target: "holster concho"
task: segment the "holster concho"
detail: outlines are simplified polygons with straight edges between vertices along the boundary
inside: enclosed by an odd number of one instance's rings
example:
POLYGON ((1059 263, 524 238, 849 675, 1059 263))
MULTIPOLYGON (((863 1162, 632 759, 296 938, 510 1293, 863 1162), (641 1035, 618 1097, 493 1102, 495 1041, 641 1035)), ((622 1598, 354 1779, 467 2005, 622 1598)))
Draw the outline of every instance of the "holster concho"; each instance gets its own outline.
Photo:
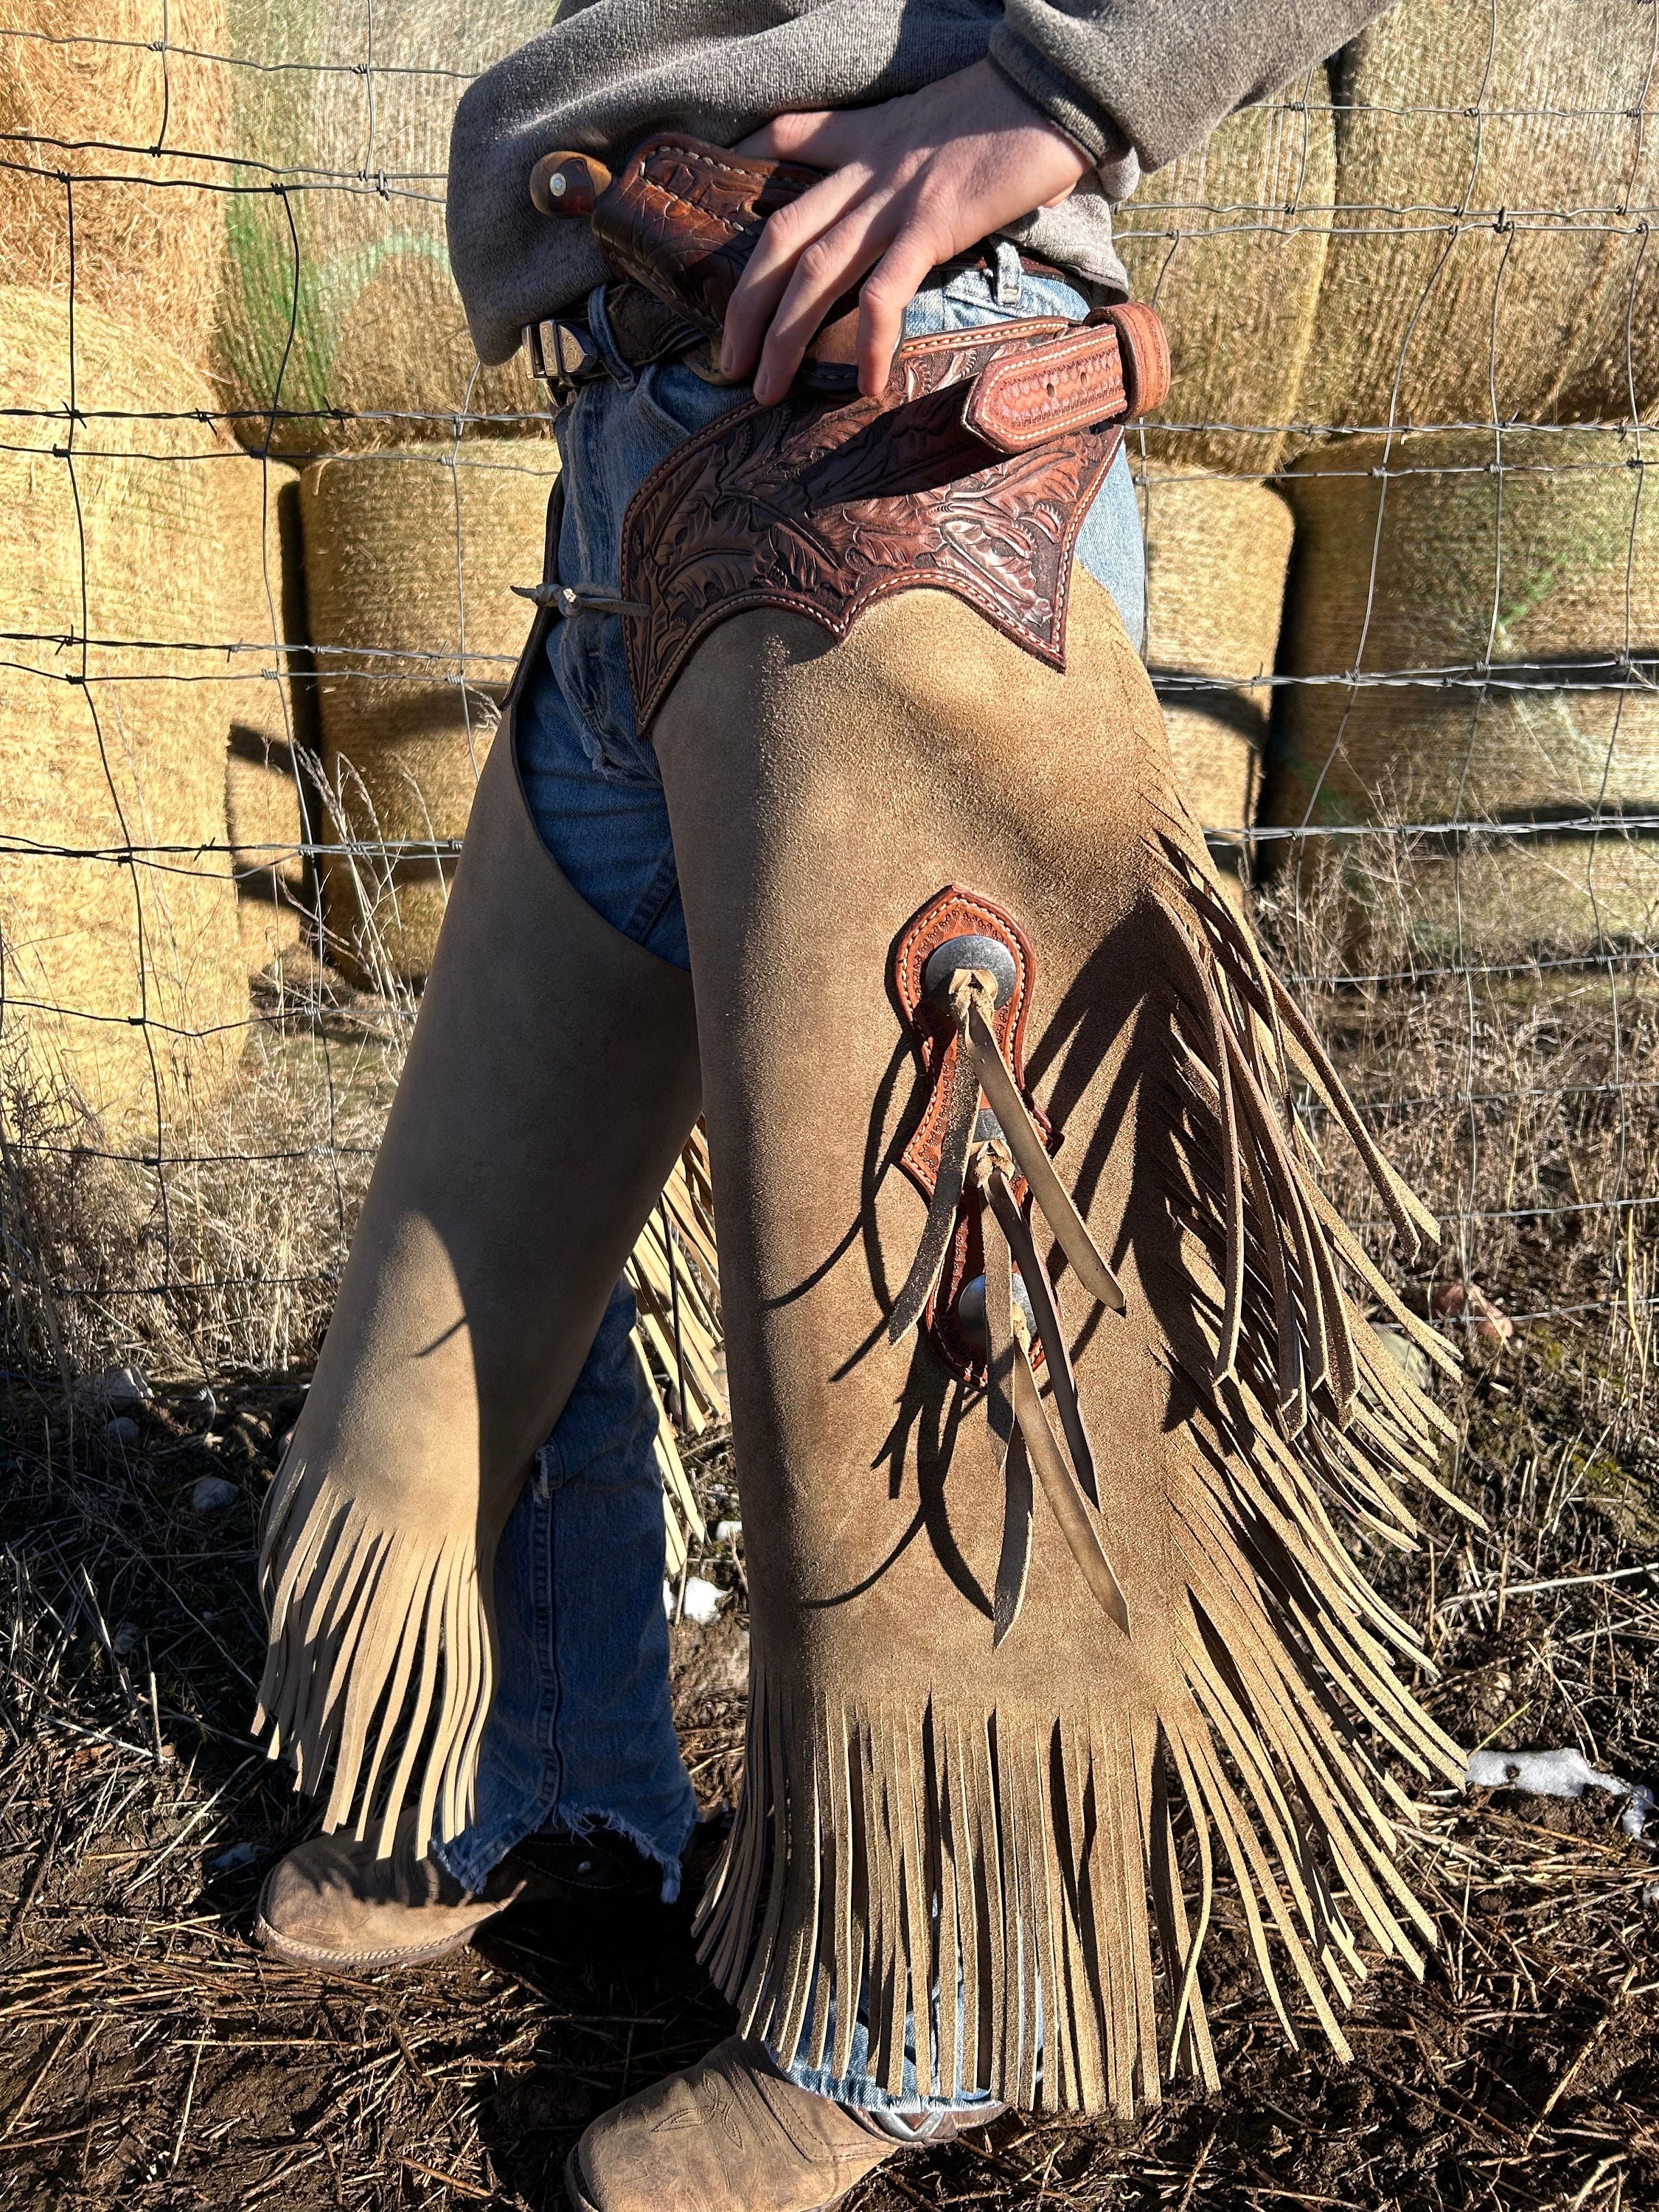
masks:
MULTIPOLYGON (((1014 978, 1007 1001, 994 1016, 994 1034, 1017 1085, 1024 1092, 1024 1040, 1035 979, 1036 957, 1026 932, 998 904, 960 886, 951 886, 933 897, 901 934, 892 956, 891 988, 912 1037, 924 1085, 926 1103, 901 1154, 901 1164, 926 1200, 932 1201, 939 1176, 955 1060, 961 1047, 955 1027, 927 994, 926 979, 930 957, 952 940, 982 935, 1002 945, 1010 956, 1014 978)), ((939 1281, 927 1304, 924 1322, 933 1345, 952 1375, 981 1388, 986 1380, 986 1347, 964 1334, 958 1315, 963 1291, 983 1275, 986 1264, 981 1209, 971 1206, 961 1209, 939 1281)), ((1053 1133, 1048 1117, 1028 1099, 1037 1129, 1052 1146, 1053 1133)), ((1029 1194, 1024 1176, 1013 1176, 1014 1195, 1026 1211, 1029 1194)), ((1036 1347, 1034 1364, 1042 1364, 1041 1346, 1036 1347)))

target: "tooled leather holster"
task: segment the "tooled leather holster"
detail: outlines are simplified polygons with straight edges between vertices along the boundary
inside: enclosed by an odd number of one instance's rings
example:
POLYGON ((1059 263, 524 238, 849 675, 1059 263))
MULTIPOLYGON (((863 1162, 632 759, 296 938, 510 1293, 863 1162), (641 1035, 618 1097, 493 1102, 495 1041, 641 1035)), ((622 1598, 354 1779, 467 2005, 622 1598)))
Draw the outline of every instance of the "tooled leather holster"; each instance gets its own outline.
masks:
MULTIPOLYGON (((856 394, 856 299, 832 307, 792 393, 775 407, 741 404, 678 447, 636 490, 623 520, 619 582, 637 727, 646 733, 677 674, 712 627, 747 608, 788 608, 842 637, 866 607, 897 592, 925 586, 954 592, 1026 651, 1063 670, 1068 583, 1075 538, 1121 442, 1123 423, 1159 404, 1169 387, 1168 344, 1156 311, 1139 304, 1106 307, 1079 325, 1043 317, 905 340, 878 398, 856 394)), ((586 212, 615 282, 606 289, 606 314, 634 361, 689 355, 720 334, 731 296, 769 216, 818 179, 799 165, 749 160, 676 132, 642 143, 597 194, 571 195, 572 212, 586 212)))

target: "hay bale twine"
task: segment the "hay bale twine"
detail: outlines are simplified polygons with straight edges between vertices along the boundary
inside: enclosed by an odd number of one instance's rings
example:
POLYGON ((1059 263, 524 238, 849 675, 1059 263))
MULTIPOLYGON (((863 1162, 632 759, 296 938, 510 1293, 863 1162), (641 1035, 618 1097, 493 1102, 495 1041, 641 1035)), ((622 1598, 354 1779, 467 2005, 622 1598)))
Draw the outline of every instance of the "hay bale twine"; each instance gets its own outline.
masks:
POLYGON ((261 506, 248 502, 241 544, 226 580, 234 595, 239 650, 233 665, 247 674, 234 697, 225 763, 225 805, 241 939, 250 979, 280 972, 314 933, 315 885, 305 852, 320 772, 314 689, 307 651, 298 471, 274 462, 265 465, 263 484, 263 535, 255 534, 261 506))
POLYGON ((1646 236, 1659 173, 1659 73, 1653 70, 1654 11, 1644 0, 1405 0, 1370 27, 1340 58, 1336 214, 1299 412, 1316 423, 1371 427, 1623 418, 1630 414, 1632 375, 1638 414, 1659 401, 1659 270, 1646 236))
POLYGON ((21 0, 9 9, 4 70, 0 72, 0 132, 7 137, 0 181, 0 264, 7 282, 66 292, 71 276, 69 174, 73 197, 73 275, 76 297, 199 363, 209 353, 224 238, 223 171, 193 155, 220 151, 225 137, 230 70, 206 57, 225 52, 228 0, 21 0))
POLYGON ((546 412, 521 365, 480 373, 449 270, 443 213, 449 137, 457 99, 465 80, 547 27, 546 0, 510 0, 506 8, 478 9, 462 0, 228 0, 234 52, 268 66, 236 72, 231 144, 247 166, 233 173, 238 184, 302 186, 284 195, 263 191, 226 198, 229 263, 219 348, 245 441, 295 454, 397 445, 442 433, 447 419, 462 411, 532 417, 501 427, 525 435, 546 412))
POLYGON ((1136 296, 1157 305, 1170 331, 1173 373, 1170 401, 1141 434, 1147 456, 1188 467, 1208 465, 1261 477, 1275 469, 1285 441, 1280 427, 1292 420, 1315 324, 1335 178, 1335 137, 1325 72, 1318 68, 1270 100, 1230 117, 1201 147, 1147 179, 1115 218, 1115 236, 1136 296), (1163 424, 1244 426, 1242 429, 1154 427, 1163 424))
POLYGON ((225 845, 224 767, 228 696, 241 681, 228 655, 199 649, 234 640, 234 615, 222 581, 247 538, 257 468, 191 412, 211 406, 211 391, 182 359, 82 304, 76 317, 76 398, 85 416, 64 459, 70 369, 67 303, 25 288, 0 289, 0 404, 15 414, 0 474, 9 544, 0 570, 0 628, 8 635, 0 678, 0 925, 8 1079, 92 1109, 112 1131, 149 1135, 224 1083, 243 1043, 249 1006, 225 845), (122 419, 142 408, 174 419, 122 419))
POLYGON ((1263 820, 1289 828, 1407 824, 1399 838, 1310 838, 1295 857, 1340 873, 1353 918, 1370 935, 1402 926, 1413 949, 1492 961, 1582 953, 1603 939, 1651 939, 1659 925, 1659 845, 1639 822, 1659 812, 1659 710, 1651 659, 1659 628, 1659 502, 1643 481, 1635 434, 1613 429, 1419 434, 1355 441, 1301 458, 1285 482, 1297 520, 1297 558, 1285 619, 1288 672, 1305 680, 1285 690, 1263 820), (1596 814, 1603 824, 1593 836, 1567 825, 1596 814))
POLYGON ((1163 703, 1172 756, 1187 799, 1222 860, 1237 867, 1257 804, 1272 695, 1267 680, 1273 674, 1293 526, 1291 509, 1277 492, 1258 483, 1153 469, 1141 487, 1147 590, 1146 661, 1163 703))
POLYGON ((557 464, 556 448, 543 441, 489 442, 464 447, 419 447, 315 464, 302 477, 301 507, 311 634, 317 663, 325 789, 321 837, 343 851, 324 862, 325 910, 331 952, 362 980, 384 987, 422 978, 430 963, 456 855, 504 694, 529 626, 530 609, 509 590, 540 577, 545 511, 557 464))

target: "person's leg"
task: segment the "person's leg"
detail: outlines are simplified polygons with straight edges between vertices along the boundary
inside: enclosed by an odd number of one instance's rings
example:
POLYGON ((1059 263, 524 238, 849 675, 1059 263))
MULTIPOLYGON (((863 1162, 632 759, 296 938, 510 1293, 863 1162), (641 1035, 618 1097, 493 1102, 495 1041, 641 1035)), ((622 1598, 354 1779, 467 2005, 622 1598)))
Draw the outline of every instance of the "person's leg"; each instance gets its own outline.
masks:
MULTIPOLYGON (((968 272, 917 296, 906 319, 907 337, 1048 313, 1079 320, 1089 312, 1085 298, 1063 282, 1024 272, 1014 248, 1003 245, 995 273, 968 272)), ((793 2085, 866 2113, 903 2140, 914 2139, 906 2129, 927 2125, 930 2116, 998 2109, 982 2092, 948 2098, 919 2096, 915 2091, 914 2051, 907 2046, 904 2087, 896 2097, 884 2092, 870 2075, 870 2036, 862 2014, 854 2029, 848 2071, 838 2075, 827 2066, 812 2067, 802 2056, 817 2040, 810 2017, 794 2055, 769 2051, 793 2085)), ((1121 450, 1079 534, 1075 558, 1112 594, 1128 635, 1139 645, 1144 641, 1146 592, 1143 539, 1128 457, 1121 450)))
MULTIPOLYGON (((612 1832, 661 1868, 664 1899, 678 1894, 680 1856, 696 1818, 695 1799, 679 1754, 669 1694, 662 1488, 653 1448, 657 1415, 632 1341, 633 1294, 619 1284, 584 1370, 502 1537, 495 1583, 501 1669, 480 1754, 477 1819, 437 1856, 471 1890, 526 1836, 612 1832)), ((515 720, 519 772, 537 833, 569 884, 603 920, 650 952, 683 969, 690 967, 666 808, 651 750, 636 739, 617 618, 583 613, 556 627, 521 696, 515 720)), ((635 485, 680 438, 744 396, 707 387, 682 368, 634 377, 619 361, 611 379, 586 389, 559 423, 565 491, 556 568, 562 582, 614 586, 621 518, 635 485)))
MULTIPOLYGON (((502 1672, 481 1753, 477 1820, 441 1856, 450 1871, 475 1890, 513 1844, 534 1832, 611 1827, 661 1864, 670 1897, 695 1807, 673 1735, 661 1604, 662 1508, 643 1379, 628 1340, 632 1304, 620 1286, 592 1358, 503 1537, 495 1583, 502 1672), (585 1565, 601 1552, 619 1568, 599 1586, 585 1565)), ((690 965, 667 811, 653 756, 635 732, 618 620, 594 614, 561 625, 526 690, 519 714, 519 765, 537 830, 573 886, 613 927, 678 967, 690 965)), ((562 580, 614 586, 621 517, 637 483, 677 442, 747 396, 705 386, 684 369, 660 369, 635 379, 617 362, 611 381, 586 392, 560 424, 568 491, 557 560, 562 580)), ((1080 319, 1088 304, 1071 286, 1024 274, 1008 248, 995 276, 968 274, 920 295, 910 314, 909 335, 1050 312, 1080 319)), ((1144 633, 1144 575, 1139 522, 1127 459, 1121 453, 1080 533, 1077 557, 1113 592, 1132 638, 1144 633)), ((804 2088, 872 2112, 915 2112, 956 2108, 955 2100, 889 2098, 867 2076, 862 2023, 846 2079, 791 2064, 788 2077, 804 2088)))
POLYGON ((508 1523, 497 1559, 495 1595, 500 1672, 479 1759, 476 1819, 470 1829, 437 1854, 453 1875, 476 1893, 510 1849, 534 1832, 581 1836, 610 1830, 659 1869, 664 1900, 678 1895, 680 1856, 696 1820, 695 1799, 680 1757, 669 1699, 667 1626, 662 1601, 665 1549, 662 1490, 652 1447, 658 1418, 631 1335, 635 1315, 632 1292, 619 1284, 580 1380, 508 1523))
MULTIPOLYGON (((411 1963, 452 1948, 516 1894, 586 1906, 598 1888, 672 1901, 696 1807, 672 1726, 663 1607, 664 1504, 654 1453, 655 1411, 632 1339, 632 1295, 618 1284, 567 1402, 501 1535, 494 1578, 499 1665, 480 1749, 472 1820, 445 1844, 404 1823, 391 1860, 343 1832, 313 1838, 274 1869, 262 1895, 258 1934, 278 1952, 316 1966, 411 1963), (611 1844, 590 1852, 548 1839, 603 1837, 611 1844)), ((530 823, 567 884, 594 916, 671 969, 689 969, 666 815, 650 750, 636 745, 617 623, 595 614, 553 629, 520 682, 509 727, 530 823)), ((620 364, 617 378, 590 387, 561 422, 562 529, 555 562, 564 581, 614 582, 620 516, 634 486, 684 434, 743 395, 713 392, 681 370, 638 380, 620 364)), ((534 955, 556 963, 561 946, 551 942, 534 955)))

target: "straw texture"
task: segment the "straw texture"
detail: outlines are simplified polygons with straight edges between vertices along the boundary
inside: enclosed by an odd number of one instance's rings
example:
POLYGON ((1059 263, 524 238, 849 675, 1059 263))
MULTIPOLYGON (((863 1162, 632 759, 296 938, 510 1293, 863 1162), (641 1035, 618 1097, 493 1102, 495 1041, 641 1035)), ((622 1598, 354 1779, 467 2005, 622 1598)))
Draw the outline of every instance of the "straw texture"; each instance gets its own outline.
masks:
POLYGON ((1170 334, 1173 374, 1168 404, 1136 432, 1147 455, 1189 467, 1206 465, 1259 477, 1275 469, 1285 441, 1277 427, 1291 421, 1313 335, 1334 185, 1335 141, 1326 78, 1322 68, 1265 104, 1233 115, 1200 147, 1146 180, 1118 216, 1114 234, 1136 296, 1157 305, 1170 334), (1158 422, 1244 428, 1158 428, 1158 422))
MULTIPOLYGON (((250 672, 234 694, 225 767, 225 804, 242 943, 250 977, 258 977, 306 939, 314 896, 304 850, 321 766, 316 747, 314 685, 309 675, 297 471, 273 461, 264 465, 263 537, 247 530, 225 579, 235 595, 238 635, 249 648, 234 665, 250 672)), ((258 510, 249 509, 246 524, 258 525, 258 510)))
POLYGON ((1423 940, 1498 955, 1536 946, 1583 950, 1601 936, 1650 931, 1659 899, 1659 849, 1646 832, 1620 830, 1620 815, 1650 816, 1659 803, 1659 708, 1644 676, 1659 623, 1659 509, 1644 492, 1635 435, 1613 430, 1431 434, 1355 441, 1302 459, 1285 482, 1297 518, 1299 550, 1286 619, 1288 672, 1302 681, 1288 688, 1265 820, 1285 826, 1379 823, 1485 825, 1460 838, 1415 833, 1380 860, 1375 840, 1337 841, 1356 900, 1398 899, 1423 940), (1550 831, 1551 821, 1601 807, 1608 821, 1597 836, 1550 831), (1416 680, 1367 684, 1366 674, 1413 673, 1416 680))
POLYGON ((225 204, 230 263, 221 349, 246 441, 295 453, 402 442, 441 433, 447 418, 461 412, 545 413, 521 368, 480 373, 448 268, 443 214, 449 135, 456 101, 469 77, 545 27, 550 11, 541 0, 514 0, 506 9, 470 9, 460 0, 400 0, 390 7, 360 0, 228 0, 233 50, 269 65, 236 73, 231 145, 247 165, 234 173, 239 184, 289 188, 232 197, 225 204), (374 418, 350 422, 335 419, 335 410, 374 418))
POLYGON ((1338 206, 1299 414, 1312 422, 1364 426, 1624 417, 1659 400, 1659 278, 1642 213, 1655 199, 1659 25, 1652 10, 1624 0, 1407 0, 1379 18, 1343 55, 1339 72, 1338 206))
POLYGON ((508 587, 540 577, 545 512, 557 459, 551 445, 529 441, 463 448, 419 447, 315 465, 304 474, 301 501, 311 630, 318 665, 325 786, 321 836, 343 851, 324 864, 325 914, 332 951, 356 973, 370 979, 418 980, 428 969, 455 856, 434 846, 461 836, 530 614, 508 587))
POLYGON ((1293 526, 1291 509, 1277 492, 1258 484, 1155 468, 1140 488, 1147 583, 1146 662, 1163 703, 1170 751, 1187 805, 1206 832, 1238 833, 1254 821, 1268 721, 1273 667, 1293 526))
POLYGON ((0 926, 4 939, 5 1031, 12 1045, 114 1127, 155 1124, 222 1083, 241 1044, 248 1004, 225 841, 225 753, 232 699, 244 680, 224 648, 240 635, 227 577, 258 554, 259 469, 199 421, 102 421, 100 410, 163 409, 179 416, 210 404, 210 390, 182 360, 83 305, 76 319, 73 394, 85 418, 71 435, 64 418, 71 378, 66 303, 21 287, 0 291, 0 405, 43 413, 17 422, 0 473, 10 543, 0 574, 0 629, 8 634, 0 678, 0 926))
POLYGON ((208 357, 223 246, 223 195, 200 185, 222 181, 223 172, 191 156, 220 150, 226 132, 229 70, 198 55, 224 52, 228 0, 20 0, 8 9, 0 80, 0 264, 6 280, 64 292, 73 270, 76 295, 200 363, 208 357))

